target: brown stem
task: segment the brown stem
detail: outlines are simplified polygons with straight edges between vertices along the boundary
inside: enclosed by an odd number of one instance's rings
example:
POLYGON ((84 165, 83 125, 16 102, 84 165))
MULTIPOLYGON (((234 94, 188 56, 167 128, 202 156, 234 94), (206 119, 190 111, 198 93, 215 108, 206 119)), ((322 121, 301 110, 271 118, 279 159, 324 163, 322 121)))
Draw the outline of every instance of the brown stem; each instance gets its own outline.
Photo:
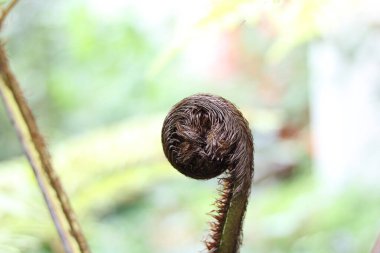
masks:
MULTIPOLYGON (((63 244, 66 253, 89 253, 90 251, 71 207, 67 196, 63 189, 58 176, 55 172, 50 161, 50 157, 43 138, 39 131, 33 115, 23 95, 15 76, 10 69, 6 54, 3 45, 0 43, 0 94, 7 110, 8 115, 11 120, 21 142, 25 153, 30 163, 52 218, 63 244)), ((10 5, 2 12, 3 14, 0 18, 0 28, 5 17, 10 11, 17 1, 12 1, 10 5)))
POLYGON ((1 29, 3 22, 4 24, 5 19, 14 7, 18 2, 18 0, 12 0, 6 7, 1 9, 0 20, 0 29, 1 29))
POLYGON ((220 97, 206 94, 197 94, 184 99, 174 106, 165 119, 162 130, 162 141, 164 152, 172 166, 184 175, 197 179, 207 179, 218 176, 225 172, 225 176, 220 179, 219 183, 223 187, 220 191, 220 197, 214 202, 217 209, 212 214, 214 220, 211 224, 211 232, 206 242, 206 246, 209 252, 228 253, 238 252, 241 243, 242 225, 248 201, 253 174, 253 139, 247 122, 237 108, 230 102, 220 97))

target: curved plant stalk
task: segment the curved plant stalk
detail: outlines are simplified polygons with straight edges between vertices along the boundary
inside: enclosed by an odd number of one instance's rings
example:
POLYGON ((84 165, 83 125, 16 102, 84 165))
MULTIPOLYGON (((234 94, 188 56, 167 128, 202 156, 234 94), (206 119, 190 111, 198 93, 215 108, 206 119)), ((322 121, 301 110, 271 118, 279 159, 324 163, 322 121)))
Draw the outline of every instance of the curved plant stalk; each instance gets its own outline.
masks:
MULTIPOLYGON (((42 136, 39 131, 31 110, 27 104, 14 74, 11 72, 3 44, 0 44, 0 93, 9 117, 12 122, 22 146, 31 166, 52 218, 63 245, 66 253, 89 253, 90 251, 69 202, 69 200, 63 189, 58 176, 53 169, 49 154, 42 136)), ((17 1, 13 0, 7 7, 3 9, 0 19, 0 27, 5 18, 17 1)))
POLYGON ((165 119, 162 130, 162 141, 164 152, 169 161, 178 171, 187 176, 197 179, 207 179, 218 176, 224 172, 224 176, 220 178, 219 183, 223 187, 220 191, 220 197, 215 201, 216 210, 211 213, 215 220, 211 224, 210 234, 205 243, 209 252, 228 253, 238 253, 241 242, 242 225, 248 201, 253 174, 253 139, 248 123, 237 108, 230 102, 220 97, 206 94, 197 94, 184 99, 174 106, 165 119))

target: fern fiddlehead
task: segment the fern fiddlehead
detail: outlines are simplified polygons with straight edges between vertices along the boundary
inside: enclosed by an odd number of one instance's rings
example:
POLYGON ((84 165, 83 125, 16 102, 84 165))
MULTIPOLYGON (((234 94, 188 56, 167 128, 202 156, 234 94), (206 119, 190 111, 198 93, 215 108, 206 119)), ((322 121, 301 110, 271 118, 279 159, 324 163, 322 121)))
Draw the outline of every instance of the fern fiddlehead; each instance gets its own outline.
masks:
POLYGON ((161 137, 165 155, 173 167, 186 176, 197 179, 209 179, 224 174, 218 181, 222 187, 219 198, 215 202, 216 209, 212 214, 214 219, 211 223, 209 238, 205 242, 208 252, 229 253, 238 252, 241 243, 242 225, 248 201, 253 175, 253 139, 248 123, 237 108, 233 104, 222 97, 206 94, 198 94, 186 98, 175 105, 164 120, 161 137))

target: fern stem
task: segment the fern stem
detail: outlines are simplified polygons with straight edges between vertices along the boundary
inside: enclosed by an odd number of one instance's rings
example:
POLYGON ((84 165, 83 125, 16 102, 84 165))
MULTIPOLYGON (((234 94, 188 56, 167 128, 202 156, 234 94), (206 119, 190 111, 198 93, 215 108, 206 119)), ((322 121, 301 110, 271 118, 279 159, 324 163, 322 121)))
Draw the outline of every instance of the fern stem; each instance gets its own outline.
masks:
MULTIPOLYGON (((11 72, 6 54, 2 43, 0 46, 0 93, 10 119, 16 131, 25 153, 31 166, 52 218, 63 245, 66 253, 89 253, 90 251, 71 207, 67 196, 63 189, 58 176, 55 172, 50 161, 50 157, 43 138, 39 131, 33 115, 24 97, 14 74, 11 72)), ((6 14, 10 13, 7 10, 6 14)))

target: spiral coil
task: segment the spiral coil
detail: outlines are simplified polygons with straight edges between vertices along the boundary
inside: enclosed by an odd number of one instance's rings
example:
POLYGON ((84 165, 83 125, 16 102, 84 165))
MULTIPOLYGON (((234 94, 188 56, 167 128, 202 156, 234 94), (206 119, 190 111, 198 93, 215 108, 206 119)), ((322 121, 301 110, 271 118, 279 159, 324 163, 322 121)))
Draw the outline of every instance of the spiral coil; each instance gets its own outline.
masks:
POLYGON ((206 94, 196 94, 182 100, 173 107, 164 120, 161 137, 165 155, 173 167, 186 176, 197 179, 209 179, 221 175, 224 171, 226 176, 221 177, 220 184, 224 186, 219 197, 214 204, 217 208, 212 216, 216 219, 211 224, 211 231, 210 238, 205 242, 210 253, 218 251, 223 239, 223 230, 228 217, 228 213, 232 201, 242 195, 244 200, 240 201, 242 206, 239 210, 241 217, 237 220, 236 241, 235 249, 237 249, 240 243, 241 225, 244 215, 253 175, 253 138, 248 123, 237 108, 233 104, 222 97, 206 94))

